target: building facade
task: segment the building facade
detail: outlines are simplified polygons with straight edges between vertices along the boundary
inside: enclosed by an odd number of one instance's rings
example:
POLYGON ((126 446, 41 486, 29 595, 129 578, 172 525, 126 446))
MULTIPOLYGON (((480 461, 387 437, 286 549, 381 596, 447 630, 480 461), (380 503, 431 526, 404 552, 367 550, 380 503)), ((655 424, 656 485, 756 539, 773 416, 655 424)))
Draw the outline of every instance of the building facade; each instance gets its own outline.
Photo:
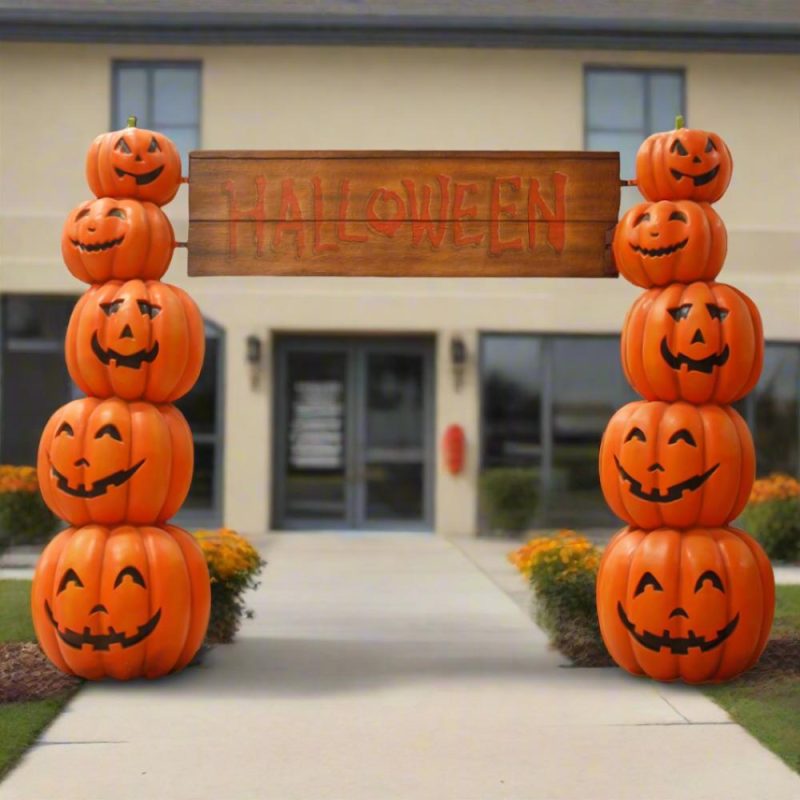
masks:
MULTIPOLYGON (((71 308, 83 289, 60 261, 60 230, 69 210, 90 196, 83 174, 84 153, 95 134, 122 127, 129 113, 176 140, 185 156, 194 149, 620 150, 623 177, 633 177, 633 155, 647 134, 672 127, 675 114, 682 111, 688 125, 717 131, 727 140, 735 160, 733 184, 716 207, 729 232, 729 252, 721 278, 749 294, 762 312, 767 343, 764 372, 756 391, 738 406, 754 430, 761 473, 777 470, 800 472, 800 165, 795 153, 800 136, 800 54, 756 48, 662 50, 650 40, 637 49, 574 45, 457 46, 338 43, 194 43, 114 40, 100 31, 87 43, 17 31, 0 44, 0 462, 32 463, 43 422, 74 391, 62 361, 63 335, 71 308)), ((596 468, 598 440, 612 411, 634 397, 622 376, 617 345, 622 321, 639 290, 613 279, 187 278, 186 250, 178 249, 165 279, 189 290, 206 318, 208 351, 201 382, 180 404, 193 426, 197 456, 195 480, 182 522, 188 525, 226 524, 245 532, 302 528, 431 531, 446 535, 474 535, 485 525, 477 491, 481 472, 504 467, 526 468, 541 491, 535 526, 612 526, 600 494, 596 468), (447 472, 441 450, 442 433, 453 423, 466 432, 466 468, 456 476, 447 472)), ((186 239, 189 191, 184 187, 166 209, 180 241, 186 239)), ((637 200, 636 189, 623 189, 623 209, 637 200)))

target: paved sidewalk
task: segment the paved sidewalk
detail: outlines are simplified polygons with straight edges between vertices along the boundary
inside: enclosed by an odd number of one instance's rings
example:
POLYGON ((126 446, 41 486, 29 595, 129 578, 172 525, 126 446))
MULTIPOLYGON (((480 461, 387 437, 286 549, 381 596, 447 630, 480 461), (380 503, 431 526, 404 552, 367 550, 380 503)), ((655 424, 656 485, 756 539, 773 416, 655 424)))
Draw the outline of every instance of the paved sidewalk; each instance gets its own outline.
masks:
POLYGON ((240 799, 277 800, 527 800, 575 798, 582 800, 714 800, 798 800, 800 778, 695 690, 635 679, 615 669, 588 670, 563 667, 563 658, 548 649, 544 636, 504 590, 519 592, 520 581, 502 559, 507 549, 498 543, 448 542, 433 537, 296 534, 269 540, 263 587, 250 599, 257 617, 246 624, 238 644, 216 648, 200 666, 161 682, 87 685, 0 788, 2 800, 240 799))

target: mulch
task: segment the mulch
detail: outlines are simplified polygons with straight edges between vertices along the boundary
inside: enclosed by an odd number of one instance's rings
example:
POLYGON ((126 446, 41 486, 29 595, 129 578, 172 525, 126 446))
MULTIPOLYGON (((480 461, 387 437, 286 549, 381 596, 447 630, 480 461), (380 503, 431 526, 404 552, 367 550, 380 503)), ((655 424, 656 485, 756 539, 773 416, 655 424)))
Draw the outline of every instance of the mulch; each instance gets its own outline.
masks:
POLYGON ((786 636, 784 637, 776 637, 769 640, 757 664, 741 676, 744 679, 760 679, 766 677, 774 677, 800 675, 800 636, 786 636))
POLYGON ((62 672, 52 665, 39 648, 38 644, 31 642, 9 642, 0 644, 0 703, 45 699, 62 693, 66 690, 72 689, 80 683, 80 679, 62 672))

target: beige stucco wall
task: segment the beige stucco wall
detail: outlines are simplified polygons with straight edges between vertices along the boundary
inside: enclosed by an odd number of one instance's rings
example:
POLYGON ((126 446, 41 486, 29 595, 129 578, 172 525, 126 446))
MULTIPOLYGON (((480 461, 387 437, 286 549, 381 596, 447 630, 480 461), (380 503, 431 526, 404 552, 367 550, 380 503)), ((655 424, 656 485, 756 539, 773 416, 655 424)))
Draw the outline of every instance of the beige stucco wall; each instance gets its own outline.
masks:
MULTIPOLYGON (((768 339, 800 340, 800 158, 800 56, 411 48, 175 47, 3 43, 0 53, 0 292, 80 292, 83 287, 61 265, 58 234, 66 212, 89 194, 83 179, 83 156, 90 140, 110 124, 110 63, 114 58, 197 59, 203 62, 202 141, 203 148, 581 149, 583 134, 583 68, 587 63, 685 67, 690 124, 722 132, 735 156, 735 176, 727 196, 716 206, 729 230, 729 255, 722 277, 750 294, 762 310, 768 339)), ((268 362, 260 386, 253 390, 244 357, 244 339, 254 332, 266 341, 280 331, 425 332, 438 335, 437 440, 447 423, 462 422, 470 444, 467 474, 452 479, 437 464, 436 529, 448 533, 472 533, 475 527, 478 426, 477 345, 480 330, 616 332, 637 290, 621 280, 538 280, 209 278, 188 280, 184 251, 177 251, 168 279, 189 289, 206 315, 226 330, 225 520, 243 530, 263 530, 270 519, 269 496, 271 391, 268 362), (452 330, 466 337, 471 356, 463 390, 454 392, 447 362, 447 347, 452 330)), ((186 189, 166 209, 182 239, 186 231, 186 189)))

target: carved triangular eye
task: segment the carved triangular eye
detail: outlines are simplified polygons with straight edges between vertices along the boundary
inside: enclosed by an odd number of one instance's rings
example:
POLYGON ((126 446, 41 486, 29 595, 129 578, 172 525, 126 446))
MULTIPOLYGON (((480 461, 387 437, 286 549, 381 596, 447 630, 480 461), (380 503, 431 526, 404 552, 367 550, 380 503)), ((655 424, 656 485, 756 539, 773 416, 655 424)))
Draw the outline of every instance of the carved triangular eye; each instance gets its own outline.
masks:
POLYGON ((145 581, 140 571, 135 567, 129 566, 122 569, 115 580, 114 584, 114 588, 117 588, 123 581, 126 576, 130 577, 133 583, 137 584, 145 589, 145 581))
POLYGON ((56 436, 63 434, 66 434, 70 436, 74 436, 74 431, 71 425, 67 422, 63 422, 59 427, 56 433, 56 436))
POLYGON ((76 572, 70 567, 64 574, 60 582, 57 590, 57 594, 62 592, 68 587, 70 583, 74 583, 78 588, 83 588, 83 584, 76 572))
POLYGON ((729 315, 729 310, 724 309, 717 305, 709 303, 706 306, 712 319, 717 319, 722 321, 729 315))
POLYGON ((160 152, 161 149, 155 137, 152 137, 148 149, 148 153, 160 152))
POLYGON ((692 304, 684 304, 679 307, 673 308, 668 309, 668 312, 676 322, 687 318, 692 307, 692 304))
POLYGON ((650 220, 650 214, 646 212, 637 217, 634 223, 634 227, 638 226, 641 222, 650 220))
POLYGON ((124 138, 120 138, 116 144, 115 149, 125 154, 130 154, 131 152, 130 148, 124 138))
POLYGON ((122 219, 126 219, 126 215, 124 210, 120 208, 113 208, 108 212, 107 216, 112 216, 117 217, 122 219))
POLYGON ((116 426, 112 424, 106 424, 97 431, 95 435, 95 439, 99 439, 105 436, 109 436, 113 439, 121 442, 122 440, 121 434, 116 426))
POLYGON ((673 142, 670 148, 670 152, 675 152, 676 150, 678 154, 682 156, 687 156, 688 152, 685 148, 680 140, 676 138, 673 142))
POLYGON ((123 305, 124 301, 122 300, 116 300, 114 301, 100 304, 100 307, 106 316, 110 316, 118 312, 119 308, 123 305))
POLYGON ((661 585, 654 575, 648 571, 643 574, 634 592, 634 597, 635 597, 642 593, 648 586, 652 586, 655 591, 664 591, 661 585))
POLYGON ((717 149, 711 138, 709 137, 706 144, 704 152, 707 153, 711 152, 713 149, 714 151, 717 149))
POLYGON ((687 224, 688 220, 687 215, 680 211, 675 211, 670 214, 669 220, 672 221, 674 220, 681 221, 687 224))
POLYGON ((680 429, 673 434, 668 441, 668 444, 673 444, 679 441, 683 441, 692 446, 696 447, 696 442, 691 432, 686 429, 680 429))
POLYGON ((721 579, 717 573, 712 570, 708 570, 701 574, 696 583, 694 591, 697 592, 702 588, 705 581, 709 581, 713 587, 724 593, 724 588, 721 579))
POLYGON ((636 439, 643 442, 647 440, 644 433, 639 427, 634 427, 627 435, 624 441, 627 442, 633 439, 636 439))

